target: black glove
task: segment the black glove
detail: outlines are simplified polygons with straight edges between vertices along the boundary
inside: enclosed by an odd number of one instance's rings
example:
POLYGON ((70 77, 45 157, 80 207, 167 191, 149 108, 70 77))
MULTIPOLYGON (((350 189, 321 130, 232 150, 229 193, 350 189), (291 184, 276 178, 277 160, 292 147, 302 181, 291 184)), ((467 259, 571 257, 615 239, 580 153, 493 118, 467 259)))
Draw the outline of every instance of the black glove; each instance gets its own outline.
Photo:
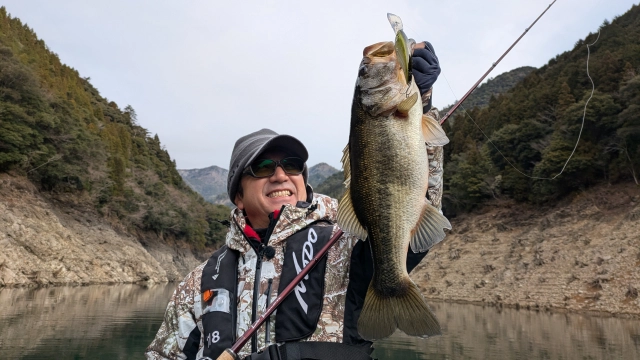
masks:
MULTIPOLYGON (((429 91, 437 79, 441 71, 438 58, 436 55, 432 45, 428 41, 424 41, 425 48, 415 48, 412 55, 412 73, 421 95, 429 91)), ((425 108, 431 108, 431 100, 425 108)))

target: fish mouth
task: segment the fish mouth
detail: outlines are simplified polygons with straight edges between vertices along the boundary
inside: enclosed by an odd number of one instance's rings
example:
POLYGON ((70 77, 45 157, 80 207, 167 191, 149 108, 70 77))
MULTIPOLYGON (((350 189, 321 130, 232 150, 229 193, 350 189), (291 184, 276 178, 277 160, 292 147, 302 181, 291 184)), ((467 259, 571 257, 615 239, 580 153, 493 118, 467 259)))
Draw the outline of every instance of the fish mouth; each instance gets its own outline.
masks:
POLYGON ((393 42, 380 42, 366 47, 363 51, 363 55, 358 74, 358 84, 362 90, 366 89, 371 91, 375 91, 392 86, 399 80, 401 70, 397 60, 395 46, 393 42))
POLYGON ((380 42, 375 44, 368 46, 363 50, 363 57, 360 66, 356 86, 357 95, 365 111, 373 116, 384 114, 395 111, 398 104, 407 97, 408 92, 410 92, 411 82, 407 81, 403 68, 398 57, 396 45, 394 42, 380 42))
POLYGON ((366 47, 363 51, 363 57, 359 71, 359 77, 368 80, 363 82, 364 87, 373 90, 388 86, 392 83, 398 83, 402 86, 406 86, 410 84, 405 74, 408 72, 402 67, 404 66, 398 57, 398 47, 395 42, 380 42, 366 47))
POLYGON ((292 195, 293 194, 291 190, 288 190, 284 189, 282 190, 275 190, 271 192, 269 192, 266 196, 270 198, 288 197, 292 195))
POLYGON ((366 47, 363 51, 363 60, 366 64, 378 62, 387 62, 391 60, 395 60, 396 56, 395 51, 395 46, 393 42, 380 42, 366 47))

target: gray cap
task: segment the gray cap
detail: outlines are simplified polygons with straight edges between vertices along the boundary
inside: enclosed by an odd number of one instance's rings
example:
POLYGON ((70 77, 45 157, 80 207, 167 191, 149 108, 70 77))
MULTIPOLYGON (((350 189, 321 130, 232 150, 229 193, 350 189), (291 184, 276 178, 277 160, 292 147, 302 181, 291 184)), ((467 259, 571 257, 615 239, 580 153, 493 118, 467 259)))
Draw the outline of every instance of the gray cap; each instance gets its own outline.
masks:
MULTIPOLYGON (((297 138, 287 135, 280 135, 273 131, 265 128, 244 136, 237 140, 234 146, 230 162, 227 183, 227 189, 230 200, 235 204, 235 198, 244 169, 262 153, 267 149, 276 147, 284 149, 292 155, 301 158, 306 162, 308 159, 308 152, 304 145, 297 138)), ((308 168, 305 166, 303 173, 304 180, 306 185, 308 175, 308 168)))

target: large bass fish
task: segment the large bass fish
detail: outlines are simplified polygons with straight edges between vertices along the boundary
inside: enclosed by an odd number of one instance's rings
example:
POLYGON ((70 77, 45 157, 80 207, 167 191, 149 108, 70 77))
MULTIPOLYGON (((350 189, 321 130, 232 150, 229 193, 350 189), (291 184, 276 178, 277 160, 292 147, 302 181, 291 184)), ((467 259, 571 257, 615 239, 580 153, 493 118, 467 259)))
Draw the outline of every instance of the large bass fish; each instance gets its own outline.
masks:
POLYGON ((338 223, 343 229, 370 241, 374 263, 374 272, 358 322, 358 330, 363 339, 374 340, 389 336, 398 328, 409 335, 426 337, 440 334, 440 324, 426 303, 418 288, 409 277, 406 267, 407 251, 422 252, 426 251, 445 237, 444 228, 452 229, 449 221, 435 208, 428 203, 425 197, 428 186, 428 156, 425 144, 441 146, 449 142, 436 120, 423 116, 419 90, 411 77, 410 44, 401 28, 396 25, 396 41, 378 43, 364 48, 353 99, 349 141, 342 160, 347 188, 339 206, 338 223))

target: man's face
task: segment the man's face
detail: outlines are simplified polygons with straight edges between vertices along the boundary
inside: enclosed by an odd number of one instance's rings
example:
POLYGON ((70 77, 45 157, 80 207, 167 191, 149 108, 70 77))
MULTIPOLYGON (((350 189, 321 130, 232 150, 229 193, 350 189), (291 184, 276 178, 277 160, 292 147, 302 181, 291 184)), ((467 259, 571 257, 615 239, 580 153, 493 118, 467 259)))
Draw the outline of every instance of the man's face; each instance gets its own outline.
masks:
MULTIPOLYGON (((302 174, 296 175, 292 175, 285 173, 281 166, 278 166, 274 174, 268 177, 260 178, 256 178, 250 175, 243 175, 241 182, 242 196, 239 191, 235 199, 236 206, 246 214, 253 228, 267 228, 269 221, 268 215, 275 210, 279 210, 284 204, 290 204, 295 205, 299 201, 306 201, 307 195, 304 179, 302 174)), ((281 160, 289 155, 281 151, 273 150, 267 150, 257 158, 262 159, 281 160)))

